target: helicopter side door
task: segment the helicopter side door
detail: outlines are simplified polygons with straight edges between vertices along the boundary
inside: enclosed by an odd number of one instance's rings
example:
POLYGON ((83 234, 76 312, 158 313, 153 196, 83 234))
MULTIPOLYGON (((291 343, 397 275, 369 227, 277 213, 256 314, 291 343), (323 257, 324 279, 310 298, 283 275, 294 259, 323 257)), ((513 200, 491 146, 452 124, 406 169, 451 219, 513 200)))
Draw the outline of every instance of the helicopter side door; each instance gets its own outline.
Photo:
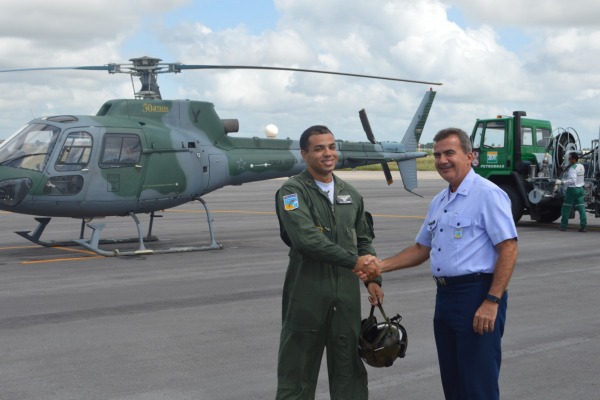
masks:
POLYGON ((86 193, 85 200, 86 206, 93 210, 95 216, 110 215, 124 215, 131 211, 136 211, 139 195, 144 178, 145 170, 144 171, 145 158, 142 151, 144 138, 142 130, 111 128, 98 137, 97 143, 98 151, 98 159, 93 168, 88 171, 89 186, 86 193))
MULTIPOLYGON (((58 150, 53 152, 45 169, 46 179, 41 190, 36 192, 32 197, 33 203, 42 215, 59 216, 66 214, 72 216, 87 215, 85 203, 86 194, 89 183, 88 174, 93 161, 94 137, 98 135, 97 128, 91 127, 75 128, 68 130, 62 135, 57 144, 58 150)), ((27 162, 34 161, 33 158, 27 162)))

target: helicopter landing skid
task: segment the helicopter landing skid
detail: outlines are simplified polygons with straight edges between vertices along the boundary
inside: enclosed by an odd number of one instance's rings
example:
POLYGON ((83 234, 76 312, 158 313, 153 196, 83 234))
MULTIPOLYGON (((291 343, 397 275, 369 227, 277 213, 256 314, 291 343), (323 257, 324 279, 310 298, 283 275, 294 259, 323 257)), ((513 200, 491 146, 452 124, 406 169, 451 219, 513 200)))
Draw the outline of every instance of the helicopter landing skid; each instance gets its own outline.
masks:
MULTIPOLYGON (((44 241, 39 239, 52 218, 46 217, 36 217, 35 219, 38 223, 38 225, 30 235, 30 231, 15 231, 15 233, 35 244, 45 247, 63 247, 80 245, 77 240, 61 241, 44 241)), ((105 239, 99 240, 99 244, 108 244, 131 243, 138 242, 140 238, 113 239, 105 239)), ((150 234, 144 239, 147 242, 159 241, 157 237, 150 234)), ((83 230, 86 222, 82 221, 82 234, 80 237, 80 241, 83 236, 83 230)))
MULTIPOLYGON (((217 242, 214 235, 211 216, 207 206, 204 200, 200 198, 195 199, 200 201, 204 207, 207 215, 207 219, 211 241, 210 245, 204 246, 177 247, 166 249, 157 249, 159 250, 146 249, 142 235, 139 220, 134 213, 130 213, 136 224, 138 235, 137 239, 139 246, 137 250, 131 251, 123 251, 116 249, 112 251, 103 250, 99 248, 100 240, 100 235, 106 224, 93 224, 89 223, 86 225, 92 229, 92 234, 89 240, 81 239, 75 240, 76 243, 97 254, 108 257, 115 256, 133 256, 157 254, 177 253, 197 251, 218 250, 224 248, 221 244, 217 242)), ((151 222, 154 216, 152 213, 151 222)))

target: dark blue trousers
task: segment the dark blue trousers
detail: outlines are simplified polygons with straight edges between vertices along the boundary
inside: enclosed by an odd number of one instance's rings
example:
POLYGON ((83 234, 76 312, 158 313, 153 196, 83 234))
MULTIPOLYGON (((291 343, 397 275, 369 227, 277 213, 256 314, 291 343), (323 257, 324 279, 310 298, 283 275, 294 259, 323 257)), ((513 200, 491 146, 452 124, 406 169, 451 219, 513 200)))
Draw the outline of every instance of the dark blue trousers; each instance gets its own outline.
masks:
POLYGON ((474 332, 473 327, 473 321, 475 313, 484 300, 491 283, 490 279, 449 286, 438 286, 437 290, 434 320, 434 330, 443 389, 446 400, 499 400, 499 387, 498 382, 501 363, 501 338, 503 334, 506 317, 507 301, 507 292, 502 296, 493 332, 481 335, 474 332))

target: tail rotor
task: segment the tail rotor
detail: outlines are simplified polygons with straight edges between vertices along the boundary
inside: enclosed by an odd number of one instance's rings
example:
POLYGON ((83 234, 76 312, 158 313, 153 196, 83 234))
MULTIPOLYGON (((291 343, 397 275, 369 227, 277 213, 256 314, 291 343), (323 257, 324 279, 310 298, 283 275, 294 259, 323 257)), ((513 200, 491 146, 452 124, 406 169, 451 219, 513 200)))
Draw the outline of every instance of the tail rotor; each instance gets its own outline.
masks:
MULTIPOLYGON (((364 130, 366 134, 368 139, 372 144, 376 144, 377 142, 375 138, 367 116, 365 109, 361 109, 359 112, 359 116, 364 130)), ((383 161, 381 165, 388 185, 392 185, 393 181, 392 175, 387 162, 383 161)))

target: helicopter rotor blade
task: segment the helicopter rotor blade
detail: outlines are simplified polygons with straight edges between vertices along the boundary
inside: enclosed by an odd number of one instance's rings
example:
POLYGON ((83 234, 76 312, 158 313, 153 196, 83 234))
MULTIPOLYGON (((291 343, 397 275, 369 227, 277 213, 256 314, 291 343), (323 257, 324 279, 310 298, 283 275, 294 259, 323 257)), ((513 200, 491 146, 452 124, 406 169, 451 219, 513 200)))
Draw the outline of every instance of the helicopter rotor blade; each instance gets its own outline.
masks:
POLYGON ((161 63, 162 59, 143 56, 143 57, 129 59, 132 64, 118 64, 114 63, 98 66, 45 67, 9 69, 0 69, 0 73, 7 72, 41 71, 50 70, 77 70, 106 71, 111 74, 124 73, 139 77, 142 84, 142 89, 136 92, 134 88, 134 94, 136 98, 148 98, 161 99, 160 93, 157 83, 157 75, 164 73, 179 73, 183 70, 207 70, 211 69, 230 70, 236 69, 255 70, 284 71, 314 73, 364 78, 433 85, 441 85, 443 83, 389 77, 361 74, 298 68, 259 66, 237 65, 188 65, 177 62, 175 63, 161 63))
POLYGON ((110 65, 96 66, 85 66, 63 67, 45 67, 29 68, 7 69, 0 70, 0 73, 5 72, 20 72, 33 71, 56 70, 87 70, 110 71, 114 70, 116 66, 115 64, 108 64, 110 65))
POLYGON ((364 78, 404 82, 433 85, 441 85, 443 83, 408 79, 362 74, 299 68, 260 66, 236 65, 190 65, 178 63, 160 63, 160 59, 154 59, 151 65, 136 63, 138 60, 149 59, 148 57, 143 57, 138 59, 132 59, 133 64, 119 64, 113 63, 105 65, 95 66, 46 67, 24 68, 4 69, 0 69, 0 72, 16 72, 33 71, 56 70, 90 70, 107 71, 110 73, 128 73, 132 74, 155 73, 178 73, 183 70, 204 69, 204 70, 213 69, 230 70, 235 69, 258 70, 283 71, 314 73, 364 78))
POLYGON ((239 69, 260 70, 283 71, 300 72, 315 73, 335 75, 357 77, 374 79, 395 81, 434 85, 442 85, 442 83, 407 79, 370 75, 340 72, 308 69, 297 68, 279 67, 257 66, 231 65, 195 65, 173 64, 173 68, 175 72, 180 72, 181 70, 192 69, 239 69))
MULTIPOLYGON (((366 134, 369 141, 373 144, 377 143, 375 138, 371 127, 365 110, 361 109, 359 112, 359 116, 364 130, 366 134)), ((381 165, 383 171, 388 185, 391 185, 393 182, 393 178, 387 162, 382 162, 381 165)))
POLYGON ((373 144, 377 144, 372 130, 368 119, 366 113, 365 109, 361 109, 359 112, 359 116, 361 121, 361 123, 369 141, 373 144))

